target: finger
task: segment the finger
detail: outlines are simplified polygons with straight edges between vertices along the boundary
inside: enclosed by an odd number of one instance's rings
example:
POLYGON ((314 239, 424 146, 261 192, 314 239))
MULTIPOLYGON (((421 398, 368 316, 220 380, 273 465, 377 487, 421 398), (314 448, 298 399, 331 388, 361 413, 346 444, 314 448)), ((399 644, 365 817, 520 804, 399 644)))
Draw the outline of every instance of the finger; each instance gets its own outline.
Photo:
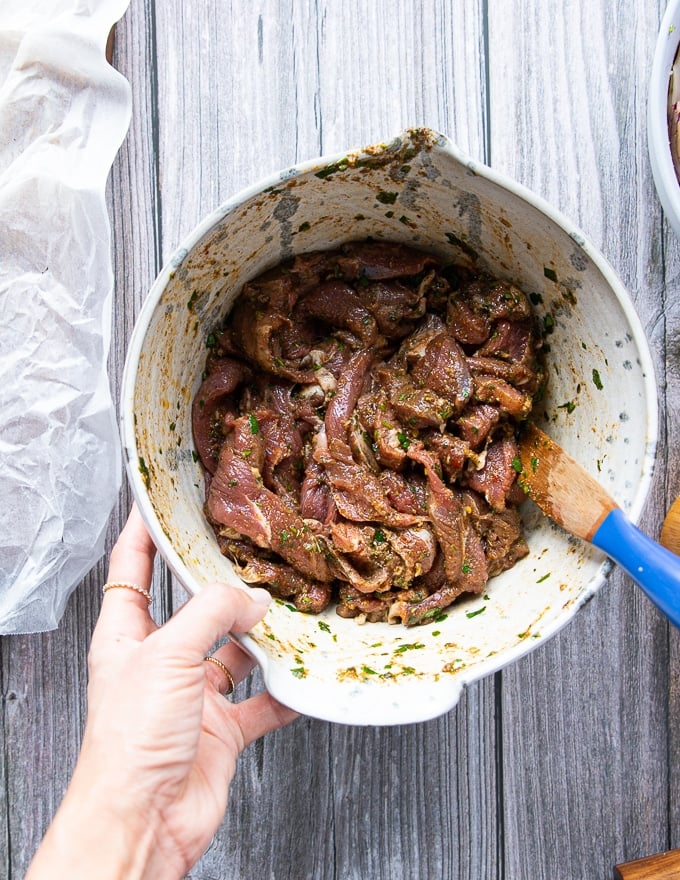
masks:
MULTIPOLYGON (((234 642, 230 642, 218 650, 212 652, 211 656, 226 666, 236 686, 243 681, 256 665, 254 660, 234 642)), ((214 664, 208 663, 206 667, 206 675, 215 688, 221 693, 225 693, 225 676, 214 664)))
MULTIPOLYGON (((133 505, 129 517, 112 550, 109 564, 108 583, 132 583, 148 590, 151 583, 154 559, 156 550, 137 507, 133 505)), ((105 591, 99 620, 93 638, 106 636, 116 638, 124 635, 141 640, 156 628, 150 616, 146 598, 138 591, 121 586, 105 591)))
POLYGON ((150 536, 137 506, 133 504, 127 521, 112 550, 109 563, 108 581, 132 581, 140 584, 146 588, 152 583, 153 565, 156 549, 150 536))
POLYGON ((244 632, 253 627, 264 615, 271 601, 271 596, 266 590, 259 588, 244 590, 224 584, 215 583, 207 585, 187 602, 156 634, 156 638, 171 648, 176 657, 181 657, 192 663, 200 663, 213 645, 228 632, 244 632))
POLYGON ((298 713, 275 700, 268 692, 263 692, 233 705, 233 709, 236 715, 243 737, 244 748, 262 736, 286 725, 299 717, 298 713))
POLYGON ((204 670, 206 678, 218 693, 224 696, 229 696, 235 689, 236 683, 232 674, 228 667, 219 660, 213 655, 209 655, 204 660, 204 670))

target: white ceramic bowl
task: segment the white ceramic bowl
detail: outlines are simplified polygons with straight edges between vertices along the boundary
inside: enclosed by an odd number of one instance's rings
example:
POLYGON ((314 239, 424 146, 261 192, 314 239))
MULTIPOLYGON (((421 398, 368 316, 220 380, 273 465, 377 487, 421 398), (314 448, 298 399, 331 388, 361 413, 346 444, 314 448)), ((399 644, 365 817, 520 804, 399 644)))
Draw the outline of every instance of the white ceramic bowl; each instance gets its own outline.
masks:
MULTIPOLYGON (((244 282, 295 253, 327 248, 370 235, 403 242, 519 282, 537 301, 538 315, 554 320, 549 359, 549 392, 543 406, 552 436, 597 477, 634 520, 638 517, 650 482, 656 438, 656 394, 651 360, 644 335, 628 296, 609 265, 571 224, 531 193, 464 155, 444 137, 423 129, 403 133, 390 144, 301 164, 241 193, 217 209, 187 238, 157 279, 142 310, 129 347, 122 401, 122 430, 129 477, 138 504, 163 557, 190 594, 212 579, 242 584, 220 552, 202 513, 204 479, 193 450, 190 411, 205 362, 207 334, 225 317, 244 282), (395 204, 385 205, 383 192, 395 193, 395 204)), ((382 725, 420 721, 442 714, 455 705, 464 686, 523 655, 561 628, 602 584, 611 566, 598 551, 558 530, 528 502, 523 506, 531 554, 490 582, 485 595, 454 604, 443 622, 413 628, 339 618, 331 607, 320 616, 303 615, 275 601, 263 622, 239 640, 260 664, 267 688, 281 701, 306 714, 342 723, 382 725)))
POLYGON ((671 153, 667 111, 670 74, 680 42, 680 0, 671 0, 663 17, 655 49, 650 80, 648 102, 648 145, 653 176, 660 200, 669 222, 676 234, 680 236, 680 186, 675 170, 671 153))

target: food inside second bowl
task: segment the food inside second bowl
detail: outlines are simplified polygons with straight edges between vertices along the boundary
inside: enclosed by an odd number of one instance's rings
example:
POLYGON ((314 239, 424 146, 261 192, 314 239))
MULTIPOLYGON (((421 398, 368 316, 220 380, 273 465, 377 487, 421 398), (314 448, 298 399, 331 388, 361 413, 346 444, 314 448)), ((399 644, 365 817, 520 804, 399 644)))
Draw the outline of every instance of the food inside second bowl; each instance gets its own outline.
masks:
POLYGON ((671 154, 676 177, 680 180, 680 51, 679 49, 674 58, 669 79, 667 110, 668 131, 671 154))
POLYGON ((333 601, 340 616, 410 625, 436 620, 459 595, 482 592, 489 578, 510 567, 528 552, 517 507, 525 497, 516 484, 518 464, 516 434, 542 385, 541 338, 527 295, 513 285, 439 262, 430 255, 395 243, 351 242, 340 249, 301 255, 246 284, 224 326, 211 333, 204 379, 192 403, 194 442, 206 472, 206 514, 221 548, 246 583, 261 584, 302 611, 317 613, 333 601))

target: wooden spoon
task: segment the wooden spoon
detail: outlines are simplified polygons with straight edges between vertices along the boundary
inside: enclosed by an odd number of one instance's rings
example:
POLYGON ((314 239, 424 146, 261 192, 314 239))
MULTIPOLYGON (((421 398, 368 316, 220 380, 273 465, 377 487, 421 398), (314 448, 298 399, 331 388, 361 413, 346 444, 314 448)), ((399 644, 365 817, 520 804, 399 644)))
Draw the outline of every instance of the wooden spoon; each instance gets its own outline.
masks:
POLYGON ((532 500, 559 525, 601 549, 625 571, 672 622, 680 628, 680 559, 675 555, 645 535, 631 523, 613 499, 586 471, 545 433, 533 425, 528 425, 519 444, 521 466, 518 482, 532 500))
POLYGON ((660 542, 661 544, 676 555, 680 556, 680 496, 672 505, 668 512, 661 529, 660 542))
POLYGON ((680 848, 614 866, 614 880, 675 880, 680 876, 680 848))

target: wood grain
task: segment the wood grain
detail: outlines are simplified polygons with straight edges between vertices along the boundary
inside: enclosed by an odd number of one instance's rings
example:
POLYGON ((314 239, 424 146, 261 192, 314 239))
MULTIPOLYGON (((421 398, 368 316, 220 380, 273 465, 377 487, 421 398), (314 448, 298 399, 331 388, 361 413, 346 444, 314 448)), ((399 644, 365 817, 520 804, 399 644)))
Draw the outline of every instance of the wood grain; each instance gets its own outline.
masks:
POLYGON ((675 880, 680 874, 680 850, 672 850, 615 866, 614 880, 675 880))
POLYGON ((680 555, 680 496, 671 505, 662 524, 659 541, 662 545, 677 555, 680 555))
MULTIPOLYGON (((658 467, 641 526, 656 536, 668 505, 680 492, 680 277, 680 246, 662 217, 646 154, 646 84, 664 2, 632 4, 617 0, 422 0, 334 0, 164 0, 134 0, 116 31, 114 63, 132 83, 132 127, 113 168, 108 188, 116 282, 110 376, 116 400, 133 323, 156 273, 202 216, 243 187, 297 161, 387 139, 407 126, 426 124, 451 136, 463 149, 532 188, 575 221, 607 257, 630 290, 650 340, 659 382, 661 427, 658 467)), ((352 728, 304 719, 250 747, 239 765, 228 814, 209 849, 189 875, 195 880, 246 878, 312 880, 506 880, 611 877, 613 866, 680 844, 680 638, 623 575, 617 572, 568 627, 519 663, 471 687, 451 714, 425 724, 389 729, 352 728)), ((3 639, 0 645, 0 879, 20 880, 67 783, 84 724, 87 644, 98 612, 106 565, 102 560, 77 590, 56 633, 3 639)), ((159 563, 154 580, 154 616, 162 621, 187 599, 159 563)), ((125 487, 111 521, 109 549, 131 503, 125 487)), ((257 674, 237 689, 237 700, 262 688, 257 674)))

